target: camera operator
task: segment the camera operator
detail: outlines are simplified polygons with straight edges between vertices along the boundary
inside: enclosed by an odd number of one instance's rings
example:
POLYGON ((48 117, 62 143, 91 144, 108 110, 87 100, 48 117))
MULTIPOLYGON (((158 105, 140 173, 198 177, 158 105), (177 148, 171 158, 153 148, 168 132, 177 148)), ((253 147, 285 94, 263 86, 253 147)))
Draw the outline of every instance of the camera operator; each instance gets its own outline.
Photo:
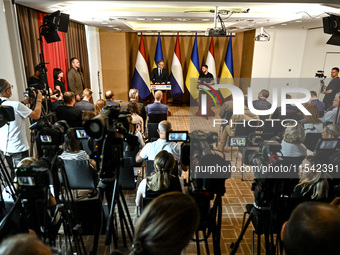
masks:
POLYGON ((36 104, 34 110, 30 109, 23 104, 17 101, 12 101, 8 99, 12 96, 12 91, 13 85, 11 85, 4 79, 0 79, 0 98, 2 102, 2 105, 12 106, 14 110, 15 116, 15 120, 4 126, 0 129, 0 133, 2 142, 0 144, 0 149, 5 156, 11 170, 11 175, 14 179, 14 168, 18 163, 22 159, 28 156, 29 145, 26 137, 25 120, 28 117, 36 120, 40 118, 41 112, 42 95, 39 90, 36 99, 36 104))
POLYGON ((331 75, 332 79, 328 85, 327 87, 321 79, 320 84, 323 90, 321 93, 325 95, 323 101, 324 102, 326 107, 325 108, 327 111, 330 106, 331 106, 335 96, 340 90, 340 80, 338 76, 339 74, 339 68, 337 67, 333 67, 331 71, 331 75))

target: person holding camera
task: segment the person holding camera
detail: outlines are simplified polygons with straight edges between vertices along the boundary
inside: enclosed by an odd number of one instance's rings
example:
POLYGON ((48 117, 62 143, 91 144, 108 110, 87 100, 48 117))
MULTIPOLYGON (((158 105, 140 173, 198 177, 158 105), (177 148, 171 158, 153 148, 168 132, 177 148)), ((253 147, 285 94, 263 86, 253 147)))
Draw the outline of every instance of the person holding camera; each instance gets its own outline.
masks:
POLYGON ((25 119, 28 117, 36 120, 40 118, 41 114, 42 104, 42 94, 38 89, 38 93, 36 96, 36 102, 34 110, 30 109, 20 102, 16 101, 9 100, 12 95, 12 91, 13 85, 9 84, 9 82, 4 79, 0 79, 0 94, 1 104, 5 106, 10 106, 14 109, 15 120, 10 122, 6 125, 0 128, 0 138, 2 142, 0 144, 0 149, 2 153, 5 156, 11 171, 12 180, 14 177, 14 169, 20 160, 28 156, 29 144, 26 136, 25 119))
POLYGON ((323 101, 325 104, 325 108, 327 111, 329 107, 332 106, 332 103, 336 94, 340 91, 340 80, 338 74, 339 76, 339 68, 337 67, 333 67, 331 71, 331 75, 332 79, 328 85, 328 86, 325 85, 323 80, 320 81, 320 84, 322 88, 322 92, 321 93, 325 95, 323 101))

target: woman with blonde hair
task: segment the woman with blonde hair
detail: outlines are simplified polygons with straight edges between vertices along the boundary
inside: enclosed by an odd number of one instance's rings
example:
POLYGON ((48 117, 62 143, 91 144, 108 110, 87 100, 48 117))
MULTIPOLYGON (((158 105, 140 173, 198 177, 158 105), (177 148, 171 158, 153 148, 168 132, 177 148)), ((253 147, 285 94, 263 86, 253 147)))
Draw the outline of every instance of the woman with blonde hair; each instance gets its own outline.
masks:
POLYGON ((330 192, 330 187, 328 179, 331 177, 328 174, 322 171, 318 171, 316 162, 316 158, 313 156, 309 156, 303 160, 302 165, 299 172, 300 180, 293 192, 292 197, 297 198, 303 198, 304 201, 308 201, 312 200, 321 201, 331 200, 333 198, 329 195, 333 192, 330 192))
POLYGON ((311 113, 311 115, 304 115, 304 118, 298 122, 304 127, 305 133, 305 134, 310 133, 322 133, 323 125, 320 119, 319 118, 319 108, 314 104, 310 104, 306 106, 307 111, 311 113))
POLYGON ((340 136, 340 127, 338 125, 334 124, 330 124, 326 126, 325 126, 322 132, 322 138, 339 138, 340 136))
POLYGON ((197 205, 193 198, 179 192, 169 192, 171 193, 163 194, 152 201, 139 218, 135 230, 135 235, 131 253, 130 254, 140 255, 144 254, 153 255, 163 254, 161 255, 180 255, 182 251, 188 244, 199 224, 199 210, 197 205))
POLYGON ((305 139, 305 132, 303 127, 299 124, 293 123, 295 122, 290 122, 292 123, 289 123, 284 132, 283 139, 281 143, 281 152, 282 156, 287 157, 298 157, 307 156, 307 150, 303 143, 305 139), (292 125, 296 124, 295 126, 292 125))
POLYGON ((96 102, 95 107, 94 105, 95 109, 94 111, 96 116, 100 114, 102 109, 103 108, 107 105, 106 104, 105 100, 101 99, 98 99, 96 102))
POLYGON ((155 158, 154 163, 154 167, 155 169, 151 176, 146 178, 142 180, 138 188, 136 198, 136 205, 140 207, 142 198, 145 197, 148 191, 153 192, 161 192, 178 191, 182 191, 182 188, 179 179, 171 174, 171 173, 174 168, 175 164, 175 160, 173 155, 167 151, 163 150, 158 153, 155 158))

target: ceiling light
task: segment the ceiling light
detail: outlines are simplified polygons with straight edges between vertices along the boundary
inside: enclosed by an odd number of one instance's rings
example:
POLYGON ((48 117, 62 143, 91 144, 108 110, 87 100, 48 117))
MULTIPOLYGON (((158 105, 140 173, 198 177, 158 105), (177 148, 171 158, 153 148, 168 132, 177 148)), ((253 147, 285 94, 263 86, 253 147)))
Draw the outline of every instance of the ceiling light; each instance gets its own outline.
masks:
POLYGON ((138 18, 135 20, 142 21, 147 20, 144 18, 138 18))
POLYGON ((300 20, 298 20, 294 22, 300 23, 303 21, 300 20))
POLYGON ((114 28, 112 27, 116 27, 116 25, 108 25, 107 27, 114 28))
POLYGON ((103 25, 107 25, 109 23, 105 22, 100 23, 103 25))
POLYGON ((262 28, 264 27, 261 27, 260 34, 255 37, 255 41, 266 42, 270 40, 270 35, 262 28))
POLYGON ((177 21, 183 22, 190 21, 190 19, 188 18, 175 18, 172 20, 177 21))
POLYGON ((159 18, 153 18, 154 21, 161 21, 163 19, 159 18))
POLYGON ((200 20, 202 21, 209 21, 211 20, 207 18, 203 18, 203 19, 200 20))
POLYGON ((280 25, 285 26, 288 24, 284 23, 280 25))

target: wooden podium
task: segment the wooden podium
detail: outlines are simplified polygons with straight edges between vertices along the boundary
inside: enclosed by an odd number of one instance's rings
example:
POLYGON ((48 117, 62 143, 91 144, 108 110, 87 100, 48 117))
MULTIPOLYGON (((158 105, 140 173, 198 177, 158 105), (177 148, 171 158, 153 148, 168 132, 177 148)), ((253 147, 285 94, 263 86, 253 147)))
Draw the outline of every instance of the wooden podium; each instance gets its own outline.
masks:
MULTIPOLYGON (((212 98, 205 92, 201 90, 199 90, 199 99, 198 110, 195 114, 196 116, 211 117, 215 116, 215 112, 212 109, 212 98), (202 102, 206 102, 206 106, 202 108, 202 102)), ((199 87, 203 88, 210 91, 211 90, 207 87, 203 85, 199 85, 199 87)), ((218 90, 218 87, 213 85, 210 85, 216 90, 218 90)))
MULTIPOLYGON (((163 97, 161 103, 163 104, 167 104, 167 91, 171 91, 172 85, 170 84, 151 84, 151 90, 155 91, 160 90, 163 92, 163 97)), ((171 116, 171 112, 169 110, 168 112, 168 116, 171 116)))

